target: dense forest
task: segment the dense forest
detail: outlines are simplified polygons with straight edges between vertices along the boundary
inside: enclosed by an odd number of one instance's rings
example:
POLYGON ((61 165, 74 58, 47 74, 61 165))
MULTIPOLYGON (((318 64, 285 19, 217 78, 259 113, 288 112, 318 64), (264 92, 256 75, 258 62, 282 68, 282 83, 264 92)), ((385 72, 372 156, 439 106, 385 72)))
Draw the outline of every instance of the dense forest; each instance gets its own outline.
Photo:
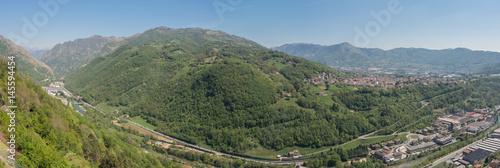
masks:
POLYGON ((359 136, 388 126, 402 119, 427 114, 413 112, 423 106, 419 101, 452 91, 457 87, 450 85, 440 85, 397 88, 385 90, 377 88, 362 88, 358 89, 340 84, 333 85, 326 90, 330 94, 326 98, 314 94, 320 86, 305 84, 304 79, 309 79, 323 72, 340 76, 345 75, 321 64, 267 49, 254 42, 224 33, 201 29, 172 29, 161 27, 149 30, 136 37, 129 39, 129 42, 105 57, 97 57, 85 67, 66 78, 67 88, 82 96, 84 100, 93 104, 105 103, 109 106, 125 108, 124 113, 144 118, 157 127, 157 131, 176 137, 195 144, 206 144, 219 151, 234 153, 241 153, 259 147, 278 150, 291 146, 310 147, 318 147, 336 145, 349 141, 359 136))

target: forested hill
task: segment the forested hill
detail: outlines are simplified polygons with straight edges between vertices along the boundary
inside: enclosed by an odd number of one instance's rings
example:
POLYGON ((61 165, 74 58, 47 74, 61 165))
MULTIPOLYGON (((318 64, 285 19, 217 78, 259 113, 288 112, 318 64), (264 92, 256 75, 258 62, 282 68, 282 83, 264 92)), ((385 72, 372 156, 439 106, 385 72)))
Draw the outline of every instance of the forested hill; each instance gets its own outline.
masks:
POLYGON ((418 48, 398 48, 390 50, 384 50, 372 48, 358 48, 346 43, 328 46, 312 44, 294 43, 296 44, 287 44, 277 47, 273 47, 272 50, 282 51, 291 55, 298 56, 330 66, 353 67, 370 68, 368 67, 388 69, 393 68, 400 70, 417 69, 421 71, 442 71, 452 73, 472 73, 485 67, 500 63, 500 53, 484 51, 473 51, 468 49, 462 48, 438 50, 433 50, 418 48))
POLYGON ((44 62, 53 69, 57 73, 63 76, 83 66, 89 62, 93 58, 97 55, 101 55, 102 56, 110 53, 126 41, 127 37, 104 37, 96 35, 88 38, 78 39, 73 41, 69 41, 55 46, 50 50, 46 52, 41 56, 40 61, 44 62))
POLYGON ((484 74, 489 75, 496 74, 500 74, 500 64, 496 64, 488 67, 486 67, 476 72, 476 74, 484 74))
POLYGON ((5 59, 10 56, 16 56, 15 61, 21 73, 27 74, 34 79, 38 81, 45 79, 53 74, 52 69, 44 63, 37 60, 27 51, 23 48, 15 44, 11 41, 7 39, 0 35, 0 57, 5 59))
POLYGON ((99 104, 123 109, 124 113, 144 118, 157 127, 157 131, 197 144, 210 146, 215 150, 233 153, 244 153, 255 148, 280 149, 293 146, 316 147, 341 144, 359 136, 391 124, 402 118, 408 118, 428 114, 415 112, 422 104, 412 103, 452 90, 447 86, 422 86, 411 88, 380 90, 367 88, 358 90, 339 84, 329 86, 327 91, 330 96, 325 97, 317 96, 315 92, 326 91, 318 86, 304 83, 304 79, 309 79, 323 73, 335 76, 342 75, 328 67, 308 60, 268 49, 252 41, 222 32, 196 28, 192 29, 174 29, 160 27, 149 30, 134 38, 105 57, 96 57, 87 66, 66 77, 66 86, 76 94, 82 96, 84 100, 94 105, 99 104), (348 111, 352 110, 367 111, 357 114, 348 111))
MULTIPOLYGON (((16 162, 23 167, 120 167, 124 168, 161 167, 178 167, 165 156, 144 153, 144 149, 140 146, 142 138, 128 134, 119 127, 102 127, 103 123, 93 123, 74 111, 59 100, 51 97, 39 86, 30 79, 24 79, 15 71, 13 78, 8 79, 11 73, 6 62, 4 58, 0 62, 0 104, 2 108, 0 115, 0 129, 1 143, 7 144, 11 137, 8 128, 12 121, 6 110, 15 110, 15 130, 16 162), (15 82, 15 104, 10 104, 8 98, 13 90, 7 88, 12 88, 11 82, 15 82), (12 105, 18 108, 10 109, 6 106, 12 105)), ((6 166, 2 163, 8 160, 6 150, 1 150, 1 156, 0 167, 6 166)), ((95 115, 95 111, 85 115, 95 115)))

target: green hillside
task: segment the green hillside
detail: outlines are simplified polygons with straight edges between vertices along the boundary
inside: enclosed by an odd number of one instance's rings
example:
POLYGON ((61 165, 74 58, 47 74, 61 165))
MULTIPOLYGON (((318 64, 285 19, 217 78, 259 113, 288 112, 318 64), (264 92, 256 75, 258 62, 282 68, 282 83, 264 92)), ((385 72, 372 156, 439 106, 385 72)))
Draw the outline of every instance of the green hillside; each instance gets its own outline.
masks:
MULTIPOLYGON (((112 54, 94 59, 85 67, 68 76, 66 82, 68 88, 92 104, 107 103, 108 106, 124 109, 124 113, 143 118, 155 126, 157 131, 197 144, 210 146, 219 151, 234 153, 244 153, 257 148, 277 150, 292 146, 317 148, 341 144, 359 136, 390 125, 402 118, 409 118, 428 115, 427 111, 414 112, 422 105, 414 102, 453 90, 453 86, 420 86, 412 88, 381 90, 370 88, 356 90, 339 84, 331 86, 327 91, 328 97, 314 95, 317 91, 326 91, 315 85, 305 84, 304 79, 309 79, 323 72, 343 75, 321 64, 267 49, 254 42, 218 31, 199 29, 172 29, 162 27, 149 30, 137 37, 129 39, 129 43, 121 46, 112 54), (286 93, 290 93, 291 97, 285 97, 286 93)), ((401 124, 407 124, 411 120, 404 120, 401 124)))
MULTIPOLYGON (((155 156, 151 154, 144 153, 140 146, 141 139, 135 138, 122 130, 113 129, 109 127, 105 128, 100 124, 95 124, 95 122, 91 122, 68 107, 62 104, 60 100, 55 99, 51 97, 39 86, 29 79, 24 79, 16 73, 15 77, 16 87, 15 93, 16 101, 15 124, 16 158, 17 163, 24 167, 122 167, 126 168, 133 167, 181 167, 171 161, 165 156, 155 156)), ((0 63, 0 104, 4 105, 2 111, 9 110, 6 106, 11 106, 8 102, 8 81, 7 64, 3 59, 0 63)), ((11 119, 7 112, 0 113, 0 129, 3 143, 9 140, 11 134, 8 130, 11 119)), ((1 156, 7 161, 3 150, 1 156)))

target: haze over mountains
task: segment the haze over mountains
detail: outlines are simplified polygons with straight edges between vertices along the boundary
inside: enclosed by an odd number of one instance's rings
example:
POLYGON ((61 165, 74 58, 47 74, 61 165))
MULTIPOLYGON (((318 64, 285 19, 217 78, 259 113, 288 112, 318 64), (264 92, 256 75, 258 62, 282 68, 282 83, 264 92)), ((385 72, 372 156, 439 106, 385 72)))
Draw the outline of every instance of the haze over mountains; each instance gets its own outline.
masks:
POLYGON ((277 47, 271 49, 281 51, 289 54, 301 57, 330 66, 343 67, 354 67, 366 70, 375 68, 379 71, 385 72, 408 73, 422 74, 426 73, 435 73, 439 74, 454 73, 472 73, 489 66, 500 63, 500 53, 485 51, 473 51, 468 49, 462 48, 438 50, 434 50, 418 48, 398 48, 390 50, 385 50, 373 48, 361 48, 355 47, 347 43, 343 43, 329 46, 325 46, 313 44, 296 43, 294 44, 287 44, 277 47))
POLYGON ((0 58, 6 58, 10 56, 14 56, 16 57, 15 61, 21 73, 27 73, 33 78, 37 80, 41 80, 45 79, 50 76, 53 75, 53 71, 50 67, 34 58, 31 54, 22 47, 15 44, 11 41, 7 39, 0 35, 0 58))
POLYGON ((39 60, 42 55, 47 51, 49 51, 53 48, 52 47, 42 48, 36 48, 24 47, 34 58, 35 56, 35 59, 39 60))

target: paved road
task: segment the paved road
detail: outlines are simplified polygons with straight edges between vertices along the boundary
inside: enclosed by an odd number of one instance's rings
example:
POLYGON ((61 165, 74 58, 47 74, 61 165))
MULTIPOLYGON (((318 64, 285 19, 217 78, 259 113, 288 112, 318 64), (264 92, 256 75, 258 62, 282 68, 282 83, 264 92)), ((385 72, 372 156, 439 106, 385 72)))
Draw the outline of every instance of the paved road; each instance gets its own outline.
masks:
POLYGON ((451 158, 456 156, 462 152, 463 150, 473 146, 477 144, 479 140, 477 141, 472 143, 449 154, 433 162, 431 166, 430 166, 431 168, 444 162, 451 159, 451 158))

